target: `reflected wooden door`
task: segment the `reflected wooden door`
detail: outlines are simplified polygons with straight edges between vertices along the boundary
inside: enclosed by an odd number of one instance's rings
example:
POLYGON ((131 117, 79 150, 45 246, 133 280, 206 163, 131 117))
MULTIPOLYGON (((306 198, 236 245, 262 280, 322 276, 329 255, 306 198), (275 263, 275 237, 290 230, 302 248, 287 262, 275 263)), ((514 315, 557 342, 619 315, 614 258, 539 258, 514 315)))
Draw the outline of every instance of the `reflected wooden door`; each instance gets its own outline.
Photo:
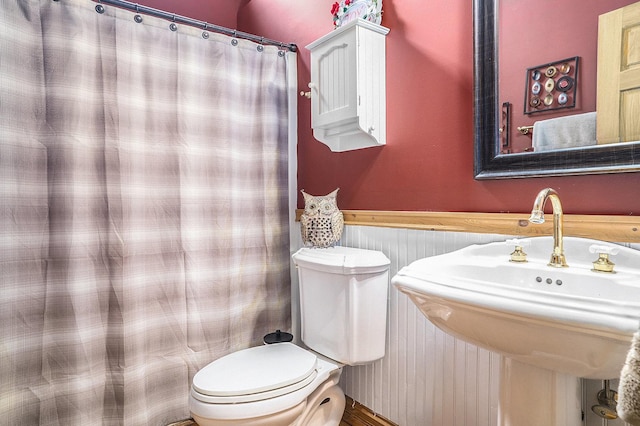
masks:
POLYGON ((640 140, 640 1, 633 4, 599 16, 597 80, 597 138, 598 144, 605 144, 640 140))

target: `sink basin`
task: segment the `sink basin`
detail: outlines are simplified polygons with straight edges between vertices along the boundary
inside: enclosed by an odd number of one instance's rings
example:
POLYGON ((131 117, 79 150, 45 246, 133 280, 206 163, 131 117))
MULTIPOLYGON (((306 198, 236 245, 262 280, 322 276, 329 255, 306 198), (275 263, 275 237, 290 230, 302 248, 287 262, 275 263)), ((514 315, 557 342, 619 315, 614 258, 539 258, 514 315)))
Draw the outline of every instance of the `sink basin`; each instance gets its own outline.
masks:
POLYGON ((409 297, 429 320, 442 330, 461 339, 525 364, 578 377, 599 379, 619 377, 633 334, 640 326, 640 251, 596 240, 564 237, 564 249, 569 267, 559 268, 547 266, 553 245, 553 237, 535 237, 518 240, 528 254, 526 263, 510 262, 510 254, 513 249, 507 242, 474 245, 447 254, 421 259, 401 269, 391 282, 409 297), (593 245, 615 247, 619 253, 611 258, 616 264, 614 273, 594 272, 592 263, 599 256, 589 251, 593 245))

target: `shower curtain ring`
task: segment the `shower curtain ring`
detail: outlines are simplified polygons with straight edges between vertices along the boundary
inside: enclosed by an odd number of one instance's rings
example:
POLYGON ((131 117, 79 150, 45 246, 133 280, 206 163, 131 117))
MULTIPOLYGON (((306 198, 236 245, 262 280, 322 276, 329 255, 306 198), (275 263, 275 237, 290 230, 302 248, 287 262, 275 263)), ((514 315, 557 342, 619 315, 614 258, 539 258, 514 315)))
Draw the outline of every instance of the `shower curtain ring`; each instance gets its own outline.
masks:
POLYGON ((135 5, 135 9, 136 13, 139 13, 139 4, 136 3, 135 5))

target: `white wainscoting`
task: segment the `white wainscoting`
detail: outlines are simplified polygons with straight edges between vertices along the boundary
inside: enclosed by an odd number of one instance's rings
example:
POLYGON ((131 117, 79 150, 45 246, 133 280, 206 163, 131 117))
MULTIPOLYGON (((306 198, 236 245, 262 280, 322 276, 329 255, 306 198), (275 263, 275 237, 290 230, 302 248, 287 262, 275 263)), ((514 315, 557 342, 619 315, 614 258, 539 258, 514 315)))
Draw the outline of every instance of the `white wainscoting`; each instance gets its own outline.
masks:
MULTIPOLYGON (((346 394, 383 416, 402 426, 495 426, 497 422, 500 356, 452 337, 433 326, 402 293, 391 287, 389 297, 386 357, 370 365, 345 368, 341 384, 346 394)), ((340 245, 383 251, 391 260, 391 277, 404 266, 417 259, 449 252, 476 243, 485 243, 504 240, 506 235, 414 230, 347 225, 340 245)), ((623 426, 623 421, 603 421, 592 414, 588 404, 585 426, 623 426)), ((299 225, 292 229, 292 252, 301 246, 299 225)), ((297 304, 293 302, 293 333, 297 336, 299 322, 297 304)), ((292 300, 297 301, 297 278, 293 273, 292 300)), ((588 388, 598 388, 600 382, 590 381, 588 388)), ((625 244, 639 249, 638 244, 625 244)))
MULTIPOLYGON (((390 287, 386 357, 371 365, 345 368, 342 383, 346 393, 366 406, 402 426, 495 426, 497 421, 500 356, 454 338, 433 326, 406 296, 390 287)), ((436 255, 455 250, 471 244, 502 240, 505 236, 353 226, 347 226, 341 245, 380 250, 391 259, 391 277, 404 266, 420 258, 436 255)))

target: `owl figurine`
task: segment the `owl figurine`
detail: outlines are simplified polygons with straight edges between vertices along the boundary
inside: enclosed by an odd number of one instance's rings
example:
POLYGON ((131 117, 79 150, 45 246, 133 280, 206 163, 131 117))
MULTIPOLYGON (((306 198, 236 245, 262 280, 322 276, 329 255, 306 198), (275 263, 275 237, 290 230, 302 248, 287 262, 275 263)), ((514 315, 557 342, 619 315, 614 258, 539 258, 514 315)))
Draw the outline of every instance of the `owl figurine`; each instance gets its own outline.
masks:
POLYGON ((301 223, 302 240, 306 246, 321 247, 327 247, 334 246, 340 239, 343 231, 344 221, 342 212, 338 209, 337 202, 337 194, 339 187, 332 192, 323 196, 314 196, 302 191, 305 203, 305 207, 300 219, 301 223))

